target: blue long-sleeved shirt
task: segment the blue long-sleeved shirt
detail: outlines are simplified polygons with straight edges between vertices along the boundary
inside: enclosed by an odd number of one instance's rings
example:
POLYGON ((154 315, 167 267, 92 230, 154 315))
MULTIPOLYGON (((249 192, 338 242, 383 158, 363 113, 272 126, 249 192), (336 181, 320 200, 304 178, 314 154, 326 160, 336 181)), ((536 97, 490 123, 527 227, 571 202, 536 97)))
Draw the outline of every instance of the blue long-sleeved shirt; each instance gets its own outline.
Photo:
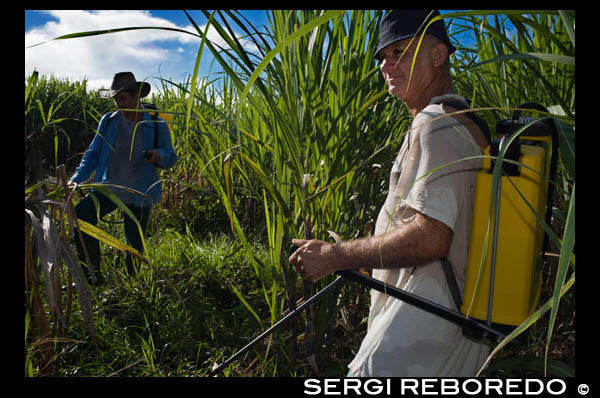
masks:
MULTIPOLYGON (((141 151, 157 150, 160 158, 156 165, 144 162, 137 177, 130 187, 149 196, 152 202, 140 195, 135 195, 135 206, 148 206, 158 203, 162 196, 162 183, 158 178, 156 166, 166 169, 172 167, 176 162, 178 158, 173 148, 169 131, 166 122, 158 117, 158 122, 154 122, 149 113, 145 112, 143 119, 138 125, 136 135, 142 133, 141 151), (155 123, 158 123, 158 146, 154 148, 154 139, 155 123)), ((120 119, 126 117, 119 111, 106 113, 100 121, 97 132, 89 147, 84 154, 79 166, 70 180, 77 183, 81 183, 89 178, 95 170, 94 183, 106 181, 108 167, 114 148, 120 119)))

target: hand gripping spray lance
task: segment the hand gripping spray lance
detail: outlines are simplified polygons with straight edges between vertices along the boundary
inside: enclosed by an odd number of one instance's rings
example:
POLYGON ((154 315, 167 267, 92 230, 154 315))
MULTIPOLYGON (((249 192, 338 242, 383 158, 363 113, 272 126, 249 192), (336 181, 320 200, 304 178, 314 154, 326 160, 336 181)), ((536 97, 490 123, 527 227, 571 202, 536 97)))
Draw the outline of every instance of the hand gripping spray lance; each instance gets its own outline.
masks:
MULTIPOLYGON (((414 306, 455 323, 465 328, 473 328, 489 335, 494 335, 500 338, 504 338, 506 336, 500 332, 486 326, 486 325, 469 318, 458 312, 449 309, 438 304, 368 276, 356 270, 344 270, 335 272, 339 276, 332 282, 323 288, 275 324, 261 334, 252 341, 210 372, 210 376, 214 376, 258 343, 263 340, 285 323, 299 314, 305 309, 334 288, 337 285, 346 279, 359 283, 383 293, 404 301, 414 306)), ((293 245, 290 250, 290 255, 299 248, 293 245)))

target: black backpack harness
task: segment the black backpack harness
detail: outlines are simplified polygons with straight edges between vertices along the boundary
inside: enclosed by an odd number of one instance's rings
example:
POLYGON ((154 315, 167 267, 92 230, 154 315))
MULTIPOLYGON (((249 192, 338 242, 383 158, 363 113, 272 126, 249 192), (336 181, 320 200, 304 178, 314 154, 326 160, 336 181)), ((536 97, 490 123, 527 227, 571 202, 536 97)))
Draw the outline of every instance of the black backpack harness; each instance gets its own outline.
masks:
MULTIPOLYGON (((156 112, 157 108, 154 104, 150 104, 144 103, 142 104, 145 110, 149 110, 150 115, 154 125, 154 134, 153 149, 159 148, 158 147, 158 112, 156 112)), ((106 128, 108 128, 112 119, 112 118, 109 117, 107 123, 106 128)), ((144 153, 144 157, 147 157, 146 153, 144 153)))
MULTIPOLYGON (((441 263, 444 274, 452 295, 456 307, 459 312, 462 304, 462 299, 459 290, 454 271, 450 262, 447 258, 441 258, 441 263)), ((486 139, 488 144, 491 142, 491 135, 487 123, 478 115, 474 112, 466 112, 465 115, 479 127, 486 139)), ((465 102, 457 100, 443 100, 434 102, 434 104, 441 104, 460 110, 470 109, 469 101, 465 102)))

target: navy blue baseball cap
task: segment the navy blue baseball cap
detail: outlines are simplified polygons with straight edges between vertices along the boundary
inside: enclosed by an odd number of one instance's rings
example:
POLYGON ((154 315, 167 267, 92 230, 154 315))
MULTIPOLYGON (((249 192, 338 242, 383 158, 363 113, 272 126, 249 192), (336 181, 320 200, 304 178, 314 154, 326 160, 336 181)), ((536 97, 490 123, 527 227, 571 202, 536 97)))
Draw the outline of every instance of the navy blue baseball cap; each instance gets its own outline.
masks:
MULTIPOLYGON (((429 20, 441 14, 436 10, 393 10, 384 17, 380 25, 379 37, 379 41, 377 49, 375 53, 375 58, 378 59, 382 49, 398 41, 406 39, 422 33, 429 20)), ((436 21, 428 27, 426 33, 433 35, 445 43, 448 47, 449 54, 452 54, 456 49, 451 43, 447 34, 444 22, 442 19, 436 21)))

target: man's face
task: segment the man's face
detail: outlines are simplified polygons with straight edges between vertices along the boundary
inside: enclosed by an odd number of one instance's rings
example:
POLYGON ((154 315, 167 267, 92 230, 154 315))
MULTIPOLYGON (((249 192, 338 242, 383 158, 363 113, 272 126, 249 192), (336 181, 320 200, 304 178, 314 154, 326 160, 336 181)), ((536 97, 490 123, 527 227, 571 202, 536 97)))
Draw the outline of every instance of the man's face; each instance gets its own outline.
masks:
POLYGON ((429 41, 426 36, 419 50, 415 64, 411 74, 411 68, 419 37, 405 39, 394 43, 384 48, 381 52, 380 70, 386 82, 390 94, 406 102, 422 91, 422 90, 431 78, 431 66, 429 61, 429 41))
POLYGON ((115 96, 113 98, 118 108, 122 110, 132 110, 138 108, 138 100, 137 95, 132 95, 130 92, 124 91, 119 93, 115 96))

